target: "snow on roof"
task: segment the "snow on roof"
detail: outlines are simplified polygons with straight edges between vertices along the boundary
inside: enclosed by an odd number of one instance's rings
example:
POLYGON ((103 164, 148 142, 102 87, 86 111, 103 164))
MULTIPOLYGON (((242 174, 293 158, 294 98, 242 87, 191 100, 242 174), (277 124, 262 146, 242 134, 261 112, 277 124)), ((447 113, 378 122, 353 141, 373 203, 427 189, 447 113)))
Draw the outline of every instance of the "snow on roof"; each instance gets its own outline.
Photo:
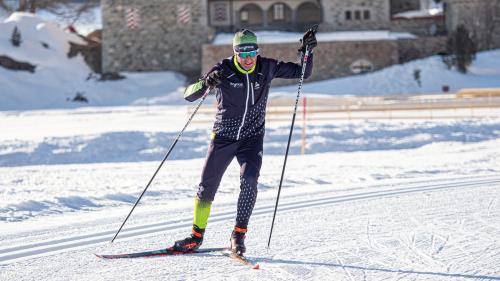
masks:
MULTIPOLYGON (((354 31, 332 32, 322 32, 317 34, 317 39, 322 42, 343 41, 364 41, 387 40, 395 40, 405 38, 416 38, 416 36, 410 33, 397 33, 384 30, 378 30, 376 31, 354 31)), ((303 35, 303 33, 274 31, 260 31, 255 32, 258 38, 258 43, 262 44, 281 43, 296 43, 303 35)), ((232 40, 234 35, 233 33, 221 33, 215 37, 212 43, 214 45, 223 45, 232 44, 232 40)))
POLYGON ((422 18, 429 17, 442 16, 444 13, 444 11, 442 3, 437 3, 433 2, 427 4, 428 6, 418 10, 409 11, 396 14, 393 15, 393 18, 405 18, 409 19, 416 18, 422 18))

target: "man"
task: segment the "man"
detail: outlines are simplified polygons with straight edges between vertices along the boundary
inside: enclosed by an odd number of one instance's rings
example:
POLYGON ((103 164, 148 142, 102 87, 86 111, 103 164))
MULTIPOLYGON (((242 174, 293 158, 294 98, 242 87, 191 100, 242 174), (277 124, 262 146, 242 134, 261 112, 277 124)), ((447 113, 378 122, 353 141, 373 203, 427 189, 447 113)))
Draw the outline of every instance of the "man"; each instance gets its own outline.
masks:
MULTIPOLYGON (((237 254, 242 255, 246 250, 244 242, 248 224, 257 196, 257 184, 262 162, 266 106, 271 80, 275 78, 301 78, 302 65, 290 62, 284 62, 259 56, 259 49, 256 35, 248 29, 243 29, 235 33, 233 41, 234 55, 219 62, 199 81, 187 87, 184 94, 185 99, 192 102, 203 96, 207 88, 215 88, 218 110, 204 167, 202 172, 201 181, 195 201, 193 226, 191 236, 175 242, 174 248, 179 251, 189 251, 198 249, 202 243, 204 234, 212 203, 224 172, 235 156, 240 166, 240 192, 237 205, 236 223, 231 235, 231 250, 237 254)), ((310 30, 304 34, 300 50, 303 59, 306 48, 311 51, 317 44, 314 31, 310 30)), ((310 53, 304 75, 307 79, 312 74, 312 53, 310 53)))

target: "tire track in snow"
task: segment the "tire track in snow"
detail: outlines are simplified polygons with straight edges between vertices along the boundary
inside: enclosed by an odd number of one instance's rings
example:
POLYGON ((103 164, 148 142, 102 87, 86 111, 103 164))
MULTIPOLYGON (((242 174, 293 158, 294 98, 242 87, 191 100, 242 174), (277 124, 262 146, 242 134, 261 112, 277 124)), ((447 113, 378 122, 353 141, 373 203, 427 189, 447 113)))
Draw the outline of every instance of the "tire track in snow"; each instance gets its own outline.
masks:
MULTIPOLYGON (((480 187, 487 187, 492 184, 500 184, 500 177, 485 177, 472 180, 452 180, 448 182, 433 184, 428 181, 416 182, 401 184, 399 188, 388 189, 356 193, 352 194, 330 196, 326 197, 325 194, 331 192, 320 192, 305 200, 283 200, 279 207, 279 212, 290 211, 306 208, 312 208, 339 203, 373 199, 424 192, 431 192, 446 189, 480 187), (412 187, 404 187, 408 185, 412 187), (314 198, 316 196, 321 198, 314 198)), ((0 264, 5 264, 36 257, 49 255, 70 250, 75 250, 110 241, 115 232, 114 230, 73 237, 63 239, 56 239, 49 241, 14 247, 0 249, 0 264)), ((192 225, 192 217, 190 216, 185 218, 172 220, 167 222, 133 227, 123 230, 120 236, 120 240, 127 240, 141 236, 144 236, 190 226, 192 225)), ((212 223, 224 221, 234 218, 234 210, 212 214, 210 221, 212 223)), ((254 209, 253 216, 263 216, 274 213, 274 205, 272 202, 264 206, 259 206, 254 209)))

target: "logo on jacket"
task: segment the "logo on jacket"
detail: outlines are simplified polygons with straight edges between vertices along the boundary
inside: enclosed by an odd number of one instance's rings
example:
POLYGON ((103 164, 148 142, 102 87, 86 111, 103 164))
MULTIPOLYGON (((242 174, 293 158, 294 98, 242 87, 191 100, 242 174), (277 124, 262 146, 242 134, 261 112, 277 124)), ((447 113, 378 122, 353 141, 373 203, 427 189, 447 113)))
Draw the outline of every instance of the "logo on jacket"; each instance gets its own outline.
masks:
POLYGON ((256 90, 259 90, 260 89, 260 85, 257 81, 254 86, 255 91, 256 90))
POLYGON ((235 88, 242 88, 245 86, 243 85, 245 84, 241 83, 230 82, 230 87, 235 88))

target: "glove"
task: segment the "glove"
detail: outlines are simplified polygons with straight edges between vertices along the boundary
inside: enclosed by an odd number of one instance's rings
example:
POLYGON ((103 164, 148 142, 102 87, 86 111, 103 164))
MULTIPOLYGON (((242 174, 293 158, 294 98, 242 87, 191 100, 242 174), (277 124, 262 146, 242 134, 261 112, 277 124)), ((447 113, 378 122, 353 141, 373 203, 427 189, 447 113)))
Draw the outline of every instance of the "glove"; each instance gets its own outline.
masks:
POLYGON ((221 84, 222 72, 221 70, 215 70, 207 75, 204 81, 204 85, 209 87, 212 88, 213 88, 221 84))
POLYGON ((309 51, 312 51, 313 48, 317 46, 317 41, 315 35, 316 31, 312 29, 310 29, 302 36, 304 37, 300 40, 301 44, 300 48, 297 50, 300 52, 305 53, 306 48, 306 46, 309 51))

